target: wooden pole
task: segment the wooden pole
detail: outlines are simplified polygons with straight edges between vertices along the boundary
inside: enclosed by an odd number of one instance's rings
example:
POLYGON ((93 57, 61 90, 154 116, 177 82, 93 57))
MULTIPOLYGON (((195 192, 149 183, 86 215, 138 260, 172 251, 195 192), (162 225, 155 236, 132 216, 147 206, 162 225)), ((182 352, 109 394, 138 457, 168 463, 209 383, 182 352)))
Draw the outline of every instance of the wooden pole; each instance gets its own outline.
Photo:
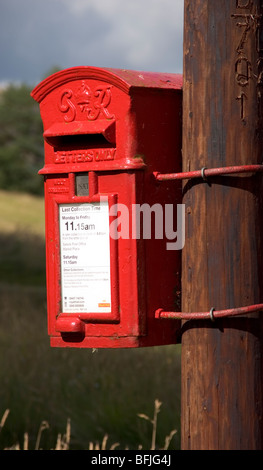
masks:
MULTIPOLYGON (((263 163, 263 109, 262 105, 263 83, 263 2, 259 0, 185 0, 183 116, 183 171, 226 166, 263 163)), ((263 356, 263 312, 240 317, 211 320, 185 321, 182 327, 182 371, 181 446, 183 450, 258 450, 263 448, 263 356)), ((184 184, 183 192, 186 209, 186 242, 183 250, 182 297, 182 310, 186 312, 241 307, 263 302, 263 174, 259 173, 211 177, 206 180, 190 180, 184 184)))

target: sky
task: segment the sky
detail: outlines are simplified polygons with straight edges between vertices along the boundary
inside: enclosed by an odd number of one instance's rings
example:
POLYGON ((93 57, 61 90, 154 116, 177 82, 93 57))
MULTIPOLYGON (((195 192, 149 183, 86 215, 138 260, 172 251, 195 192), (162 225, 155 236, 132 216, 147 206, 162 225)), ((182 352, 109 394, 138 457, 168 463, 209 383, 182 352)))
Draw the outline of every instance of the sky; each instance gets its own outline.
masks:
POLYGON ((160 72, 182 73, 183 63, 183 0, 43 0, 0 0, 0 83, 11 82, 22 82, 34 86, 47 76, 54 67, 61 69, 83 65, 99 67, 108 67, 160 72))

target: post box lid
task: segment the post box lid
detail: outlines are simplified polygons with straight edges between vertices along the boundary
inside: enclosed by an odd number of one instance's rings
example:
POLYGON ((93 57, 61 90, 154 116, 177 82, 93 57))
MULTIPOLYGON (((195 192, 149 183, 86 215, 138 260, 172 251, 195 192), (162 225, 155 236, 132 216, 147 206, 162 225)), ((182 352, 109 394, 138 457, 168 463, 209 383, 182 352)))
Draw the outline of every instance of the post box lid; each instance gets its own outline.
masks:
POLYGON ((161 73, 138 71, 122 69, 106 68, 102 68, 87 66, 80 66, 66 69, 51 75, 34 88, 30 95, 39 103, 54 89, 59 86, 74 80, 95 79, 107 82, 115 86, 129 95, 134 88, 182 89, 182 74, 166 73, 161 73))

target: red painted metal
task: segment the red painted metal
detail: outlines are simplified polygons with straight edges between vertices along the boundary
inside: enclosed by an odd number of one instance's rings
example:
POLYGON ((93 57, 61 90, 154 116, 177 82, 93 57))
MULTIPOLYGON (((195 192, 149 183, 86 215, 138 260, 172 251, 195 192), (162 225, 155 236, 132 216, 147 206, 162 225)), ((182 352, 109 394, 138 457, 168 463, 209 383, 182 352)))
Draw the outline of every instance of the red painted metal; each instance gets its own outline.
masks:
POLYGON ((250 173, 259 172, 263 171, 263 164, 258 164, 260 165, 255 164, 255 165, 231 166, 227 167, 211 168, 204 168, 200 170, 185 172, 178 173, 162 174, 154 171, 155 178, 159 181, 177 180, 197 178, 201 178, 205 179, 207 177, 212 176, 216 176, 230 174, 234 174, 250 172, 250 173))
MULTIPOLYGON (((159 186, 151 175, 155 171, 162 173, 172 171, 175 164, 177 172, 181 170, 181 128, 182 76, 174 74, 160 74, 89 67, 76 67, 59 72, 47 78, 33 90, 32 95, 39 105, 44 128, 45 166, 39 173, 44 176, 45 191, 48 328, 51 346, 103 348, 148 346, 175 343, 181 322, 163 322, 155 319, 155 312, 159 305, 164 305, 167 310, 172 309, 175 301, 175 291, 180 291, 180 252, 166 250, 166 240, 132 238, 132 205, 146 203, 151 207, 156 203, 163 205, 181 203, 181 185, 168 182, 159 186), (95 204, 99 211, 101 198, 108 204, 110 210, 116 206, 119 212, 124 206, 129 211, 127 237, 110 238, 110 302, 102 298, 95 308, 69 307, 67 302, 73 299, 62 294, 65 282, 62 251, 68 249, 71 256, 78 256, 78 252, 74 253, 73 244, 81 245, 74 231, 67 245, 61 239, 62 228, 59 223, 64 211, 77 210, 77 204, 90 205, 95 204)), ((118 212, 109 215, 108 223, 116 222, 118 212)), ((65 224, 68 230, 73 223, 70 218, 65 224)), ((75 282, 72 274, 72 291, 75 282)), ((95 289, 90 289, 91 298, 95 289)))
POLYGON ((212 308, 209 312, 194 312, 190 313, 182 312, 167 312, 162 309, 158 309, 155 314, 156 318, 163 319, 199 320, 205 320, 209 319, 213 320, 217 318, 231 317, 236 316, 244 315, 260 311, 261 309, 263 312, 263 304, 250 305, 252 306, 235 308, 222 310, 216 310, 212 308))

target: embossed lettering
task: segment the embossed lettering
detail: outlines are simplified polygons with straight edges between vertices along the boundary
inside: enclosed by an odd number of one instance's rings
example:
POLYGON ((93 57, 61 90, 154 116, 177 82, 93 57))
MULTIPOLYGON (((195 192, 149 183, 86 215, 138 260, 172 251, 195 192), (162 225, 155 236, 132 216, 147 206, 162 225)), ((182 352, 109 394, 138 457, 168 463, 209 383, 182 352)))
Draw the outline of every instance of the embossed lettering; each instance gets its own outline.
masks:
POLYGON ((71 122, 75 119, 76 115, 76 108, 72 101, 71 100, 73 94, 72 90, 68 89, 67 89, 62 92, 59 103, 59 108, 61 112, 65 114, 64 120, 67 122, 71 122))
POLYGON ((48 184, 48 192, 51 193, 67 193, 69 189, 68 186, 68 180, 64 178, 62 178, 58 180, 51 181, 52 186, 49 186, 48 184))
POLYGON ((76 119, 77 108, 79 108, 81 113, 86 114, 87 119, 93 121, 97 120, 99 118, 114 119, 115 115, 111 113, 108 108, 111 102, 111 86, 99 86, 93 92, 85 80, 83 80, 80 87, 74 95, 71 89, 63 90, 59 102, 59 108, 61 112, 65 114, 64 121, 70 122, 76 119))
POLYGON ((73 163, 85 163, 103 161, 107 161, 114 160, 115 158, 116 149, 93 149, 95 150, 77 151, 67 152, 63 151, 59 151, 55 152, 55 156, 54 163, 60 164, 73 163))
POLYGON ((97 120, 101 113, 106 119, 113 119, 115 115, 111 115, 107 109, 111 101, 111 91, 110 87, 102 87, 95 90, 94 95, 95 100, 94 101, 94 109, 89 112, 87 118, 93 120, 97 120))
POLYGON ((92 93, 90 87, 88 86, 84 80, 83 80, 80 87, 75 95, 78 106, 79 105, 81 112, 88 111, 90 108, 92 97, 92 93))

